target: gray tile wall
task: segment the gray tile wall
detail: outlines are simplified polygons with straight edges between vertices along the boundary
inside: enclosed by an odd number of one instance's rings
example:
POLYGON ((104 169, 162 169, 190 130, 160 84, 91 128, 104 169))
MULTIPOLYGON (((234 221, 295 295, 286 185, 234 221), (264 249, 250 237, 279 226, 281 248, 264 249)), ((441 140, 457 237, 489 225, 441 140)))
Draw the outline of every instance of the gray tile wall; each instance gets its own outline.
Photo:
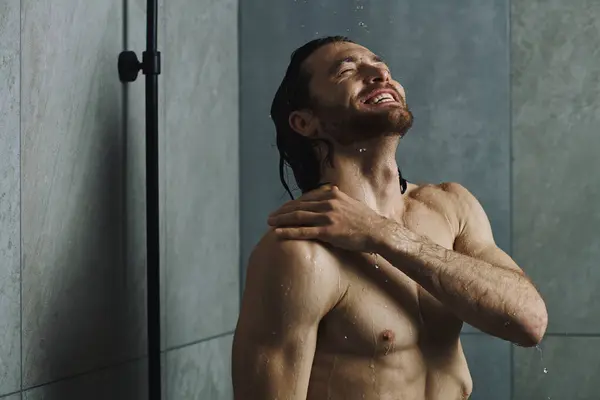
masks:
POLYGON ((600 334, 600 310, 596 306, 600 301, 598 261, 600 257, 600 185, 594 175, 600 168, 598 127, 600 123, 600 55, 597 51, 597 34, 600 30, 600 3, 590 0, 573 4, 567 1, 540 2, 516 0, 513 4, 513 75, 514 227, 515 257, 521 261, 546 296, 551 315, 550 332, 600 334))
POLYGON ((543 1, 512 0, 512 66, 513 166, 513 228, 514 256, 532 278, 545 298, 549 313, 549 335, 541 346, 542 353, 529 349, 516 349, 514 356, 514 400, 539 398, 598 399, 600 384, 597 378, 600 329, 599 292, 600 272, 598 268, 600 257, 600 181, 596 176, 600 168, 598 127, 600 123, 600 56, 597 50, 600 27, 600 2, 589 0, 570 2, 565 0, 543 1))
POLYGON ((163 80, 164 118, 166 124, 163 140, 163 260, 164 268, 163 291, 163 331, 166 354, 164 366, 165 398, 172 400, 204 399, 227 400, 232 398, 230 375, 231 334, 237 320, 239 305, 239 110, 237 0, 181 0, 164 3, 165 35, 163 80))
POLYGON ((166 111, 164 197, 165 303, 165 331, 167 348, 177 347, 234 330, 239 304, 239 210, 238 89, 237 0, 183 0, 165 4, 166 32, 164 77, 166 111))
POLYGON ((81 376, 77 376, 32 389, 23 392, 22 400, 101 400, 112 399, 117 400, 148 399, 148 389, 146 372, 147 368, 146 361, 142 359, 105 369, 81 376))
POLYGON ((20 116, 20 62, 19 58, 20 40, 20 31, 19 0, 8 0, 0 2, 0 180, 0 355, 0 395, 13 392, 20 388, 21 361, 20 356, 20 208, 20 140, 19 136, 20 116))
POLYGON ((600 368, 600 358, 597 353, 600 348, 600 337, 551 336, 546 338, 540 350, 532 349, 516 349, 514 374, 515 388, 513 400, 548 399, 564 399, 593 400, 598 399, 599 388, 598 375, 600 368))
POLYGON ((21 400, 22 398, 20 393, 16 393, 11 395, 0 397, 0 399, 5 400, 21 400))
POLYGON ((166 399, 171 400, 211 399, 220 400, 229 400, 233 398, 231 379, 231 351, 233 335, 228 334, 189 346, 169 351, 166 358, 166 374, 167 378, 166 399))
POLYGON ((125 234, 140 227, 127 223, 127 193, 124 184, 129 165, 127 161, 127 138, 123 129, 122 90, 116 71, 116 57, 122 48, 123 34, 123 2, 118 0, 100 2, 40 1, 21 0, 22 76, 21 120, 22 238, 23 387, 27 388, 90 371, 142 355, 145 350, 140 339, 145 332, 143 287, 145 283, 142 263, 134 264, 127 258, 139 250, 126 247, 125 234))
MULTIPOLYGON (((0 396, 22 391, 25 399, 146 399, 145 242, 145 159, 144 78, 125 87, 118 81, 116 59, 122 48, 134 49, 140 58, 145 48, 146 0, 114 0, 98 3, 10 0, 0 4, 0 223, 0 336, 0 396)), ((239 294, 238 96, 237 43, 237 2, 233 1, 180 2, 167 8, 160 1, 159 46, 165 61, 159 81, 161 150, 162 301, 164 366, 168 357, 176 374, 163 370, 166 388, 168 376, 174 382, 170 400, 189 398, 178 391, 179 374, 191 361, 209 377, 194 386, 201 399, 208 392, 214 400, 230 398, 229 367, 231 336, 238 312, 239 294)), ((6 398, 21 398, 21 393, 6 398)))

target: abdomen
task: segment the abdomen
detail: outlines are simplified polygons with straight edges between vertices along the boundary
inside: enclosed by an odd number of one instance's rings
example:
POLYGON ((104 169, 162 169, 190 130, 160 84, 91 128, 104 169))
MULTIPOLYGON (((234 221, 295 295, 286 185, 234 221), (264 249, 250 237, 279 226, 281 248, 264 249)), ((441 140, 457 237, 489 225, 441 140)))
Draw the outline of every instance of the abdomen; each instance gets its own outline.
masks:
POLYGON ((399 400, 403 399, 414 400, 463 400, 468 398, 472 390, 472 380, 459 344, 459 352, 444 353, 445 359, 435 357, 428 359, 418 346, 383 356, 365 357, 361 355, 317 351, 312 368, 307 400, 399 400))
POLYGON ((425 400, 425 394, 426 370, 418 351, 414 349, 395 353, 394 355, 386 356, 385 360, 355 355, 316 353, 312 369, 307 400, 396 400, 400 399, 425 400))

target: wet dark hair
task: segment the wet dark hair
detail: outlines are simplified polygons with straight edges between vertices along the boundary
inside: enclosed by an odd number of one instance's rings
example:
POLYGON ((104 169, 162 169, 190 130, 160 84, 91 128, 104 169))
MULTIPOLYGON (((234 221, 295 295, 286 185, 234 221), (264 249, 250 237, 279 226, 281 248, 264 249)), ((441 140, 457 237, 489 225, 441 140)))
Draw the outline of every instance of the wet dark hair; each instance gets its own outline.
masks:
POLYGON ((316 100, 310 95, 309 84, 312 76, 303 66, 304 61, 318 49, 328 44, 342 42, 355 43, 345 36, 330 36, 313 40, 294 51, 291 56, 291 60, 284 77, 275 95, 271 108, 271 117, 276 127, 277 137, 276 141, 280 156, 279 169, 280 179, 285 189, 292 199, 294 198, 285 177, 285 165, 289 166, 292 170, 297 184, 302 193, 312 190, 320 186, 321 170, 320 154, 315 151, 319 142, 324 143, 328 150, 322 161, 332 163, 331 159, 333 150, 332 142, 322 139, 312 139, 305 137, 292 129, 289 123, 289 117, 292 112, 313 107, 316 100))

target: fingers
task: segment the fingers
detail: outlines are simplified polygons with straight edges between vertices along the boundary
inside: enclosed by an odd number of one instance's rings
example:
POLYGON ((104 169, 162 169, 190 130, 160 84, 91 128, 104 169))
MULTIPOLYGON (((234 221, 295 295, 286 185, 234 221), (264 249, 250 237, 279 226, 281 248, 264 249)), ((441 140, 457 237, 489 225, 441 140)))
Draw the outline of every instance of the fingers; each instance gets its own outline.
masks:
POLYGON ((310 191, 302 195, 298 200, 303 201, 313 201, 333 198, 339 191, 339 189, 336 185, 327 184, 315 189, 310 191))
POLYGON ((315 227, 297 227, 295 228, 279 228, 275 229, 275 232, 278 237, 282 239, 295 240, 313 240, 318 239, 322 236, 322 232, 323 228, 315 227))
POLYGON ((296 202, 291 202, 283 206, 279 209, 270 215, 269 218, 298 211, 306 211, 316 213, 321 213, 329 211, 332 209, 332 204, 327 201, 319 201, 321 202, 313 201, 294 201, 296 202))
POLYGON ((302 227, 309 226, 321 226, 330 222, 329 217, 325 214, 301 210, 303 211, 295 211, 274 216, 269 217, 268 224, 272 226, 281 226, 279 227, 290 226, 302 227))
POLYGON ((269 215, 269 218, 283 214, 302 210, 316 212, 322 212, 331 210, 331 204, 326 201, 336 198, 337 194, 340 193, 339 189, 335 186, 327 185, 323 187, 309 192, 297 199, 288 202, 283 205, 277 210, 269 215))

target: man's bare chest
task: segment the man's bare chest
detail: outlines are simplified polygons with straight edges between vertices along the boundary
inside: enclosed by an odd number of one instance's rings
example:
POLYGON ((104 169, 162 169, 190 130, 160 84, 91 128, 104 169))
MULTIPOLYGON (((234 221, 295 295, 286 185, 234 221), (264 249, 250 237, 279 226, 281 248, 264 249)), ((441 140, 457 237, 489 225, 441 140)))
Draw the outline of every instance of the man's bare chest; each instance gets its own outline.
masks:
MULTIPOLYGON (((337 351, 369 357, 385 357, 401 351, 423 345, 433 340, 439 342, 456 343, 462 324, 447 308, 401 271, 401 266, 393 266, 380 256, 371 254, 352 254, 341 252, 339 258, 341 273, 341 284, 346 289, 338 305, 323 319, 319 331, 320 340, 337 351)), ((451 249, 454 237, 447 219, 424 206, 413 205, 402 217, 400 222, 414 232, 446 248, 451 249)))

